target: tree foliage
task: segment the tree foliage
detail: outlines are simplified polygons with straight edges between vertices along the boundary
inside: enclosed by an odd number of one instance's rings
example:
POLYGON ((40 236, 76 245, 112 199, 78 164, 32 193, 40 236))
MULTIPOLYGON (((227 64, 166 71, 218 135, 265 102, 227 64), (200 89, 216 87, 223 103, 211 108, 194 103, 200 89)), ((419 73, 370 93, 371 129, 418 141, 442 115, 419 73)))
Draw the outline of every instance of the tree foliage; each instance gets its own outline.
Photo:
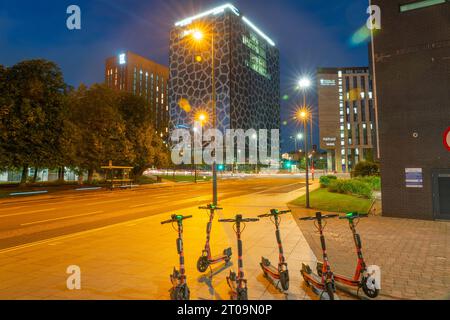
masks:
POLYGON ((128 93, 120 93, 100 84, 95 84, 89 88, 83 85, 76 89, 71 89, 65 84, 60 69, 52 62, 44 60, 32 60, 19 63, 9 68, 0 65, 0 169, 22 169, 26 178, 28 167, 43 168, 70 167, 80 173, 84 171, 93 172, 112 160, 115 165, 134 166, 133 172, 137 178, 148 168, 154 166, 167 166, 169 157, 167 149, 153 127, 150 113, 144 99, 128 93))

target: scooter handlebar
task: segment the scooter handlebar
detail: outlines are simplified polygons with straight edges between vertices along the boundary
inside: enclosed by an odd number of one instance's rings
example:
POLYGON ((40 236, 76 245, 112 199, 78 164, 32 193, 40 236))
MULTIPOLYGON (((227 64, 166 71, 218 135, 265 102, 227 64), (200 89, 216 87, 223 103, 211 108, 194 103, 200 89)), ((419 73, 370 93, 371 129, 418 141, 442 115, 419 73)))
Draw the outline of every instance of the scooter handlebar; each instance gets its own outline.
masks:
MULTIPOLYGON (((238 221, 243 222, 256 222, 260 220, 256 218, 243 218, 245 219, 241 219, 238 221)), ((237 219, 220 219, 217 221, 222 222, 237 222, 237 219)))
POLYGON ((366 213, 364 214, 355 212, 353 213, 349 213, 343 216, 340 216, 339 219, 352 219, 363 218, 368 217, 368 214, 366 213))
POLYGON ((223 210, 223 208, 215 206, 209 205, 207 206, 202 206, 198 207, 199 209, 204 210, 223 210))
POLYGON ((167 220, 161 222, 162 226, 164 224, 166 224, 178 221, 187 219, 192 218, 192 215, 186 216, 177 215, 173 215, 171 219, 167 220))
POLYGON ((272 209, 270 213, 259 215, 257 216, 261 218, 274 216, 276 215, 280 215, 284 214, 289 213, 292 211, 290 210, 282 210, 272 209))
MULTIPOLYGON (((326 219, 338 217, 340 216, 337 214, 329 214, 327 215, 322 215, 321 217, 322 221, 324 219, 326 219)), ((313 217, 307 217, 299 218, 299 220, 304 221, 314 220, 318 220, 319 219, 315 216, 313 217)))

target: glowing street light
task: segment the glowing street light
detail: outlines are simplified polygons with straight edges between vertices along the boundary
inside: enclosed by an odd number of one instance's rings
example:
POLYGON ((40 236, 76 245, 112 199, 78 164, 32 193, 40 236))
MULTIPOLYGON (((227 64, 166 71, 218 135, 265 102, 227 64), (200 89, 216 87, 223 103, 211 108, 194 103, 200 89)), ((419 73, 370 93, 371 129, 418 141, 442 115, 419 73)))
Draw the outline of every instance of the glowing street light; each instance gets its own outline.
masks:
POLYGON ((202 32, 199 30, 195 30, 192 34, 192 35, 194 39, 194 40, 199 41, 201 41, 202 40, 204 36, 202 32))
POLYGON ((300 79, 298 83, 300 89, 304 90, 308 89, 311 85, 311 80, 309 78, 305 77, 304 77, 300 79))

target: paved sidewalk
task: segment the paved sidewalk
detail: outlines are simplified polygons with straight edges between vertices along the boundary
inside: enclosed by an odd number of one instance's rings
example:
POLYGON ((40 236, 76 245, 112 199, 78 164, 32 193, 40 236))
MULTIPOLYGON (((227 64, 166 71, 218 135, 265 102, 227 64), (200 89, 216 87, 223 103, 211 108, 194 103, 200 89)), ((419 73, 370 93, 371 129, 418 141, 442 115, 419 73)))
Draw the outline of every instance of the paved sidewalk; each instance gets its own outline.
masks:
MULTIPOLYGON (((361 237, 363 248, 363 254, 368 265, 374 264, 380 266, 382 283, 382 299, 450 299, 450 222, 430 221, 392 218, 377 216, 371 216, 367 218, 361 219, 357 229, 361 237)), ((356 257, 353 239, 346 220, 329 219, 325 231, 328 253, 333 270, 337 273, 352 276, 355 270, 356 257)), ((311 222, 298 222, 303 234, 317 257, 321 257, 321 252, 319 238, 311 222)), ((297 207, 290 206, 295 217, 305 216, 305 209, 297 207)), ((310 210, 309 214, 313 214, 316 210, 310 210)))
MULTIPOLYGON (((185 221, 185 251, 188 282, 192 299, 229 299, 226 276, 229 272, 229 268, 220 271, 220 266, 214 268, 216 273, 212 279, 196 271, 196 262, 204 245, 207 214, 195 208, 189 208, 179 212, 170 212, 68 236, 56 238, 0 251, 0 299, 168 299, 170 286, 169 275, 178 260, 175 243, 176 234, 170 225, 160 225, 160 221, 167 219, 172 213, 191 214, 195 217, 185 221), (69 265, 78 265, 81 269, 81 290, 67 290, 66 285, 67 276, 66 270, 69 265)), ((290 270, 291 286, 288 294, 283 294, 276 290, 262 275, 259 265, 260 258, 263 254, 276 263, 277 251, 273 225, 267 220, 248 224, 243 236, 244 248, 244 267, 248 281, 250 299, 309 299, 314 296, 305 293, 299 270, 302 262, 314 263, 315 259, 296 223, 291 215, 286 215, 282 222, 281 229, 286 255, 290 270)), ((226 210, 219 217, 231 217, 238 213, 253 217, 266 212, 273 207, 286 208, 286 203, 302 195, 304 190, 289 190, 289 186, 250 195, 228 199, 219 204, 226 210)), ((225 248, 231 245, 233 249, 233 270, 236 266, 236 240, 230 224, 221 224, 216 220, 213 225, 212 244, 213 253, 219 253, 225 248)))

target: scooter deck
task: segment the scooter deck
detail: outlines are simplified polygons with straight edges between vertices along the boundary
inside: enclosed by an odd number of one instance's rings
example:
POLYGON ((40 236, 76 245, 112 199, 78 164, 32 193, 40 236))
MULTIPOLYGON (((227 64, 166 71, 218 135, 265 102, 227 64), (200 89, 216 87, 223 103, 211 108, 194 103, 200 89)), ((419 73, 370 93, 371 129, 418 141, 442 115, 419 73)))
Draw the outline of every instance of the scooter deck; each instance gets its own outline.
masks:
POLYGON ((280 278, 278 269, 273 266, 274 265, 270 265, 266 266, 261 263, 260 264, 264 272, 265 273, 269 275, 273 278, 278 279, 280 278))

